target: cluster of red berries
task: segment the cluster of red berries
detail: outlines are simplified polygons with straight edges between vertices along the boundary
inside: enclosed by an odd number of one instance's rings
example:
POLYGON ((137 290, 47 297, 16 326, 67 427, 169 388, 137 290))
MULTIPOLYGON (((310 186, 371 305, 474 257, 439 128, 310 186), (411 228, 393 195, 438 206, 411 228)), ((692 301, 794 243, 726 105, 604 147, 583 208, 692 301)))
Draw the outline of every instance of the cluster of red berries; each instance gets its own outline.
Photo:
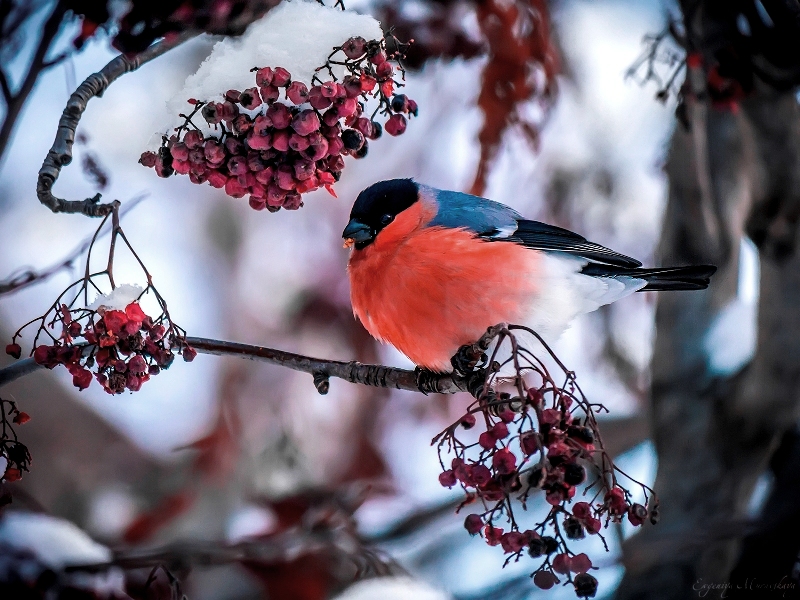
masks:
MULTIPOLYGON (((350 73, 341 81, 319 81, 310 88, 302 81, 292 81, 291 74, 282 67, 254 69, 256 87, 226 91, 224 102, 201 102, 190 98, 194 110, 170 138, 166 139, 158 152, 143 152, 140 164, 154 168, 159 176, 167 177, 175 173, 187 175, 194 184, 208 183, 235 198, 249 195, 250 206, 257 210, 297 209, 302 205, 301 194, 324 187, 335 197, 332 187, 345 167, 344 156, 365 157, 370 141, 379 138, 384 130, 391 135, 400 135, 406 130, 406 116, 418 114, 417 103, 402 94, 393 93, 397 83, 392 79, 396 71, 385 51, 383 42, 368 42, 360 37, 350 39, 330 56, 342 51, 347 59, 343 63, 350 73), (364 115, 365 102, 370 94, 380 99, 380 109, 389 116, 383 125, 364 115), (205 121, 221 132, 205 136, 191 120, 199 111, 205 121), (282 94, 291 104, 278 102, 282 94)), ((331 58, 326 66, 333 77, 331 58)))
MULTIPOLYGON (((61 323, 62 333, 50 345, 34 343, 32 355, 37 363, 50 369, 62 364, 71 373, 74 386, 81 390, 88 388, 94 377, 109 394, 122 394, 125 390, 138 391, 149 378, 170 366, 174 358, 173 352, 179 349, 184 359, 191 362, 196 355, 196 351, 182 341, 184 335, 163 315, 155 321, 144 313, 137 301, 133 301, 122 310, 108 309, 101 306, 98 310, 82 309, 73 312, 63 303, 50 326, 61 323)), ((21 347, 15 340, 20 333, 16 333, 13 342, 6 347, 6 352, 17 359, 21 354, 21 347)))
POLYGON ((602 477, 588 486, 587 492, 597 485, 599 489, 590 502, 576 502, 569 508, 578 486, 586 483, 587 473, 583 463, 591 463, 594 453, 603 451, 595 448, 597 437, 596 424, 589 405, 580 402, 580 410, 587 415, 582 421, 576 414, 577 405, 569 391, 548 385, 538 389, 530 388, 522 395, 492 394, 493 400, 478 402, 459 420, 437 437, 440 453, 446 444, 456 455, 438 479, 444 487, 462 486, 467 496, 462 506, 478 501, 488 510, 466 516, 464 526, 471 535, 482 535, 490 546, 501 546, 510 560, 521 556, 525 550, 533 558, 544 557, 544 562, 533 574, 534 584, 543 589, 548 589, 560 581, 559 575, 566 577, 580 597, 594 597, 598 581, 587 572, 593 568, 588 555, 571 553, 567 540, 578 540, 601 531, 603 523, 620 522, 625 516, 634 525, 641 525, 650 513, 652 520, 657 519, 657 509, 650 510, 630 501, 631 494, 616 483, 612 468, 608 479, 614 482, 609 488, 602 477), (530 493, 542 490, 551 509, 546 519, 531 529, 521 530, 513 516, 512 497, 525 503, 530 493), (459 431, 471 429, 476 425, 476 414, 483 417, 487 426, 475 443, 467 444, 458 439, 459 431), (497 526, 500 518, 509 521, 510 531, 497 526), (552 402, 545 402, 546 395, 552 395, 552 402))
MULTIPOLYGON (((26 413, 19 410, 13 401, 0 398, 0 457, 5 459, 5 469, 1 479, 7 482, 13 482, 22 478, 22 473, 29 470, 31 457, 27 447, 18 440, 13 425, 23 425, 30 420, 30 416, 26 413)), ((0 506, 6 502, 0 497, 0 506)))

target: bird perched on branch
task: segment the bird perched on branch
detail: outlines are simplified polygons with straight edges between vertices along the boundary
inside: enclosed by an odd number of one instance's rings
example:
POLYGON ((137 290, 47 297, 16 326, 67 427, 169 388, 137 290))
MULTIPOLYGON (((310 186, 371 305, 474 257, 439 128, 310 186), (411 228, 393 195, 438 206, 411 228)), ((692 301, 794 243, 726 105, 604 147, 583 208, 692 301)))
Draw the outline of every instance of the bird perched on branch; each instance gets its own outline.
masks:
POLYGON ((638 291, 704 290, 717 267, 705 265, 644 269, 639 261, 593 243, 568 230, 526 219, 508 206, 483 198, 421 185, 408 178, 374 183, 359 194, 342 235, 346 246, 353 246, 348 266, 353 311, 373 337, 391 344, 419 366, 436 371, 451 370, 450 359, 462 345, 477 341, 488 327, 502 322, 526 325, 550 341, 559 336, 577 315, 589 312, 638 291))

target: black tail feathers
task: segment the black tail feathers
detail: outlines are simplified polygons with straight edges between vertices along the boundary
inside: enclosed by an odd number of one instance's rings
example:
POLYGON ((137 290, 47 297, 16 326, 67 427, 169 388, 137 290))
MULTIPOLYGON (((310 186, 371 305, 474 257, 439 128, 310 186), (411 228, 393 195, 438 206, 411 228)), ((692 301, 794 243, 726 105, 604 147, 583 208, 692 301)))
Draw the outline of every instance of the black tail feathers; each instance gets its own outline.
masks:
POLYGON ((581 272, 586 275, 597 277, 612 277, 625 276, 647 280, 647 285, 638 291, 657 291, 698 290, 705 289, 709 286, 711 277, 718 268, 712 265, 696 265, 677 267, 655 268, 629 268, 606 264, 590 263, 583 268, 581 272))

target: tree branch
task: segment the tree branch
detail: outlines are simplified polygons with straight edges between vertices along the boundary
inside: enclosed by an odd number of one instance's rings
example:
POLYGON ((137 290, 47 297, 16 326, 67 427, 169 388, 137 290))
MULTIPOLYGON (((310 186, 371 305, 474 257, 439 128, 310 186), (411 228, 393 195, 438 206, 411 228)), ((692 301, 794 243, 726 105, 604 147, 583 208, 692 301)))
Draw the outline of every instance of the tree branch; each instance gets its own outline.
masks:
MULTIPOLYGON (((363 364, 355 361, 334 361, 310 357, 281 350, 258 346, 203 338, 187 337, 186 342, 199 353, 223 356, 234 356, 268 363, 313 375, 317 389, 322 394, 327 393, 330 376, 353 383, 375 387, 397 389, 416 392, 451 394, 466 391, 474 394, 484 380, 484 372, 476 371, 465 376, 448 373, 435 373, 419 369, 414 371, 380 365, 363 364)), ((26 358, 0 370, 0 387, 41 368, 32 358, 26 358)))
POLYGON ((114 203, 100 204, 100 193, 93 197, 78 201, 64 200, 53 195, 52 190, 63 166, 70 164, 72 160, 72 149, 76 129, 89 100, 96 96, 101 96, 111 83, 126 73, 134 71, 144 64, 158 57, 187 40, 199 35, 197 31, 187 31, 174 38, 157 43, 133 58, 121 55, 112 60, 100 71, 89 76, 70 97, 60 120, 55 140, 44 161, 39 173, 37 185, 37 195, 40 201, 54 212, 77 213, 92 217, 106 216, 113 209, 114 203))

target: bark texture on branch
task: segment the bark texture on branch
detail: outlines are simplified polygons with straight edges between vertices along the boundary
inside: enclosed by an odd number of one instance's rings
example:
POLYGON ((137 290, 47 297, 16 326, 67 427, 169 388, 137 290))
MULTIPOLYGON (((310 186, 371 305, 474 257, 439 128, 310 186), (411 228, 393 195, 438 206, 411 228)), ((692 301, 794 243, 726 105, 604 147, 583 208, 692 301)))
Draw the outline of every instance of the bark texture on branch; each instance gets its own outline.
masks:
MULTIPOLYGON (((416 392, 450 394, 467 391, 475 395, 485 379, 482 371, 476 371, 466 376, 462 376, 451 373, 437 373, 421 370, 410 370, 384 366, 364 364, 354 361, 334 361, 310 357, 272 348, 204 338, 187 337, 186 342, 198 352, 205 354, 234 356, 273 364, 312 375, 318 391, 323 394, 328 392, 329 378, 334 377, 353 383, 375 387, 397 389, 416 392)), ((0 387, 28 374, 43 368, 31 358, 27 358, 0 369, 0 387)))
POLYGON ((624 543, 625 576, 616 596, 621 599, 673 599, 695 597, 698 584, 726 584, 738 559, 745 528, 735 525, 747 520, 747 509, 754 487, 780 440, 798 419, 800 372, 800 256, 796 242, 800 202, 800 112, 794 92, 779 92, 756 81, 756 90, 740 103, 739 111, 713 109, 707 96, 697 93, 687 100, 689 131, 678 125, 673 136, 668 160, 669 196, 659 251, 663 264, 715 263, 719 269, 708 291, 692 294, 661 294, 656 316, 657 335, 652 366, 652 429, 659 459, 655 488, 661 500, 662 520, 624 543), (711 366, 706 336, 723 309, 736 298, 739 279, 740 239, 747 234, 759 247, 761 279, 756 352, 749 364, 735 373, 720 372, 711 366))
POLYGON ((92 217, 103 217, 111 212, 116 203, 100 204, 100 194, 81 200, 67 200, 56 197, 51 191, 63 167, 72 162, 72 149, 78 124, 91 98, 102 95, 111 83, 126 73, 134 71, 144 64, 158 57, 187 40, 199 35, 197 31, 189 31, 181 34, 172 39, 159 42, 132 58, 120 55, 113 59, 100 71, 89 76, 70 97, 60 119, 55 140, 44 161, 38 175, 37 188, 37 195, 41 203, 54 212, 77 213, 92 217))

